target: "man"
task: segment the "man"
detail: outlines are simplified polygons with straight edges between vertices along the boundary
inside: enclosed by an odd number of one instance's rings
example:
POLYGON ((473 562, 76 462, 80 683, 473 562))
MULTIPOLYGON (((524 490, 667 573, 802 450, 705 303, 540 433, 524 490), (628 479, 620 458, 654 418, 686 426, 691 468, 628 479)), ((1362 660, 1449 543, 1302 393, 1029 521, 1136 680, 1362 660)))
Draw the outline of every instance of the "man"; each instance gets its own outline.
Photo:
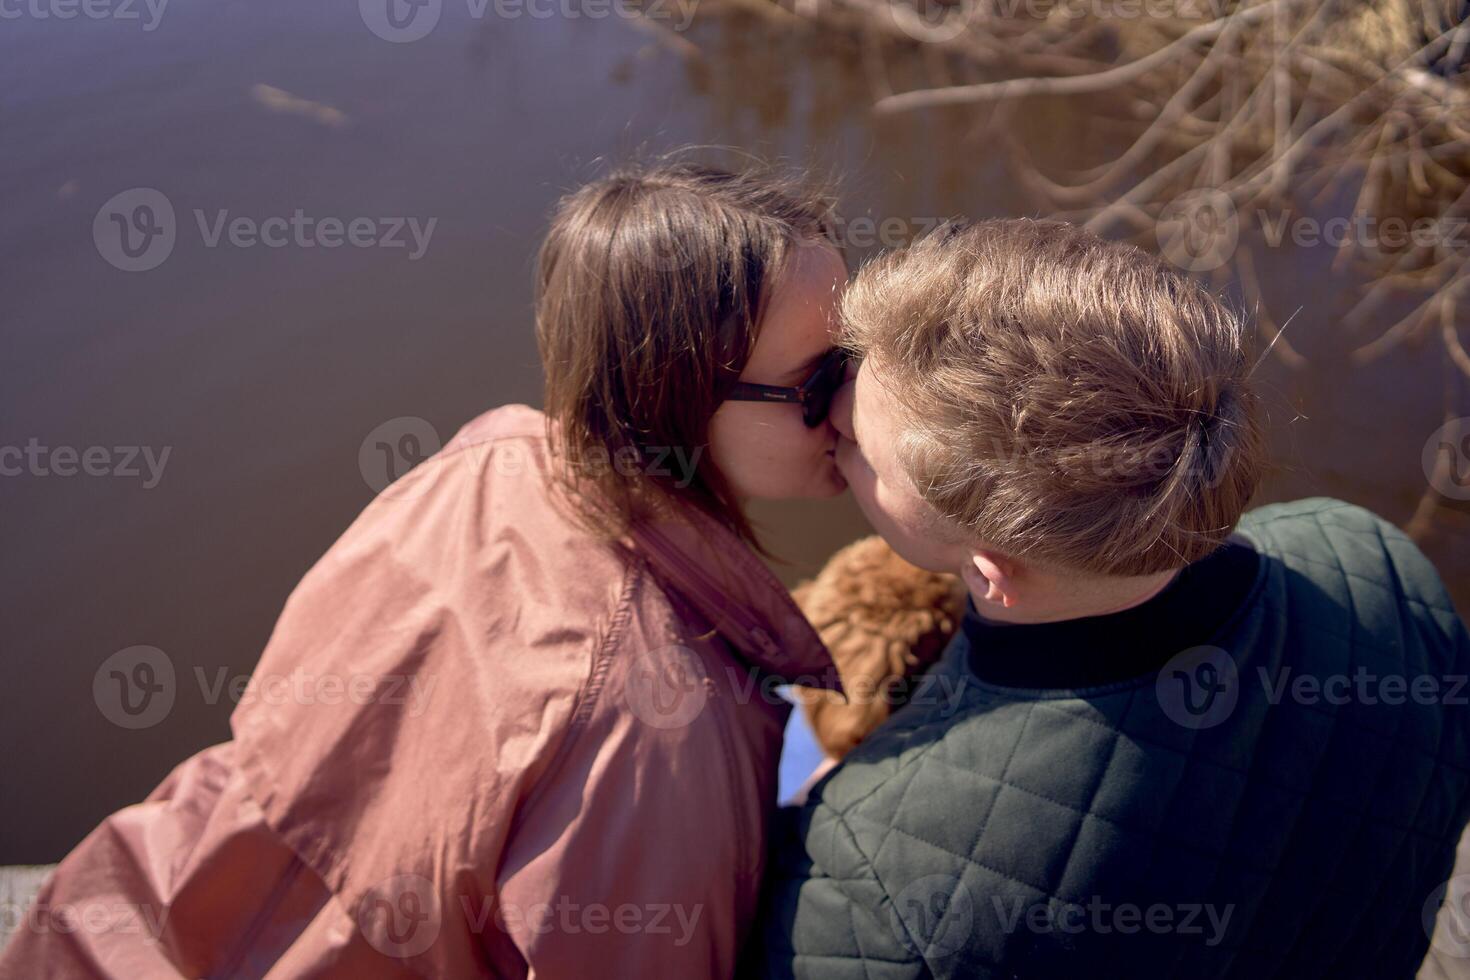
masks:
POLYGON ((844 438, 836 458, 868 518, 899 555, 923 569, 959 573, 969 593, 962 627, 909 701, 817 785, 776 836, 764 921, 753 960, 766 975, 816 977, 1411 977, 1423 957, 1470 805, 1470 638, 1430 563, 1400 531, 1364 509, 1321 497, 1243 511, 1259 480, 1263 452, 1243 323, 1206 290, 1140 251, 1056 222, 994 221, 947 227, 864 268, 843 299, 849 340, 862 365, 833 412, 844 438))

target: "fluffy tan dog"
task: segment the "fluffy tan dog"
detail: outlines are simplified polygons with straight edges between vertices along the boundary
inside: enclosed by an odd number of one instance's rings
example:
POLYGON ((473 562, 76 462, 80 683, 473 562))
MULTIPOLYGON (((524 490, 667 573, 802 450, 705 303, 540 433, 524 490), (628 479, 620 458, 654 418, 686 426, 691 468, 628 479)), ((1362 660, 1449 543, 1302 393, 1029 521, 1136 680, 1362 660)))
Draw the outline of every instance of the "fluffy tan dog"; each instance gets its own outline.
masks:
POLYGON ((924 671, 937 660, 963 615, 967 590, 958 576, 921 570, 901 558, 876 534, 847 546, 833 556, 815 579, 801 583, 792 594, 831 652, 848 697, 808 688, 795 688, 820 745, 833 758, 842 758, 906 699, 913 686, 906 680, 924 671))

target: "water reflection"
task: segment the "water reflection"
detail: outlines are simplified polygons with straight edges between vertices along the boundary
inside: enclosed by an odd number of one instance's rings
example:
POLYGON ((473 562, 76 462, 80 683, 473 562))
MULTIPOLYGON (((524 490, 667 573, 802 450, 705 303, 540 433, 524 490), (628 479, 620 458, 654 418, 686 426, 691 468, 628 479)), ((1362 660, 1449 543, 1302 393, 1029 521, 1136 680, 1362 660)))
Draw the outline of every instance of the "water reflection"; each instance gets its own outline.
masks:
MULTIPOLYGON (((964 117, 937 111, 875 122, 866 110, 875 82, 862 44, 809 31, 775 31, 756 16, 712 16, 673 38, 620 17, 476 17, 474 6, 446 1, 433 31, 411 43, 389 43, 366 28, 357 5, 211 0, 167 6, 152 32, 125 21, 18 18, 0 28, 0 185, 6 219, 0 230, 0 336, 4 345, 0 408, 7 443, 170 453, 156 487, 120 478, 0 479, 5 535, 3 644, 12 674, 0 729, 8 746, 0 778, 15 800, 45 796, 47 807, 11 809, 0 845, 0 863, 55 860, 104 814, 141 796, 181 757, 227 735, 228 699, 202 697, 193 677, 250 670, 291 587, 375 492, 359 461, 365 436, 392 422, 441 440, 486 406, 540 398, 530 314, 530 264, 551 201, 597 172, 604 158, 694 142, 738 146, 840 172, 849 221, 872 219, 852 236, 856 258, 945 216, 1033 213, 999 154, 964 117), (188 683, 164 723, 120 737, 90 697, 95 669, 113 652, 139 644, 166 650, 188 683), (145 272, 124 272, 99 251, 92 228, 103 203, 137 188, 162 194, 177 217, 176 239, 164 261, 145 272), (435 226, 422 252, 351 241, 352 222, 435 226), (267 222, 297 215, 342 223, 336 244, 265 241, 267 222), (258 234, 231 235, 236 218, 258 234)), ((1319 366, 1302 374, 1269 359, 1262 367, 1280 469, 1262 499, 1325 493, 1347 497, 1404 522, 1424 488, 1419 449, 1439 421, 1440 361, 1408 347, 1368 371, 1348 370, 1326 309, 1338 276, 1288 252, 1262 270, 1287 307, 1303 306, 1292 339, 1319 366)), ((865 527, 847 500, 759 508, 791 582, 865 527)), ((1467 606, 1466 512, 1449 510, 1425 545, 1467 606)), ((1064 149, 1076 123, 1059 110, 1019 121, 1064 149)))

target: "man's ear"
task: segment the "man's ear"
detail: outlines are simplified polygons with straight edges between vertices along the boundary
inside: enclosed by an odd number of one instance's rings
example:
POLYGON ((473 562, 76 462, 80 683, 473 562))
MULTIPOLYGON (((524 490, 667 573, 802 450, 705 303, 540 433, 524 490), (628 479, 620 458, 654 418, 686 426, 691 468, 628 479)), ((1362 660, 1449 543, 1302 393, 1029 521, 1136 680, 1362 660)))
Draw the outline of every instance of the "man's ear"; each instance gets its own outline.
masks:
POLYGON ((962 577, 972 593, 988 601, 1001 603, 1004 608, 1012 607, 1019 598, 1017 576, 1019 568, 1011 558, 983 549, 978 549, 971 552, 962 571, 962 577))

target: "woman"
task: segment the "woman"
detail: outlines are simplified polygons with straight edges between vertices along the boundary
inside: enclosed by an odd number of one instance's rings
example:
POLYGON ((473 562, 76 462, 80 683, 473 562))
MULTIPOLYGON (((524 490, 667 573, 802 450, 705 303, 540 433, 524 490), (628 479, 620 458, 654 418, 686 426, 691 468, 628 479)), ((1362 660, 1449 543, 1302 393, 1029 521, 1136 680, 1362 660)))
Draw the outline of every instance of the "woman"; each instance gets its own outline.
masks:
POLYGON ((58 867, 0 961, 0 976, 537 976, 728 977, 756 903, 786 707, 769 696, 771 676, 819 683, 834 676, 826 649, 758 557, 745 502, 758 497, 826 497, 842 491, 826 409, 844 368, 830 341, 834 303, 846 277, 827 203, 767 176, 677 164, 604 178, 562 201, 539 259, 537 310, 547 414, 519 405, 489 411, 372 504, 295 589, 231 721, 234 738, 186 760, 142 803, 109 817, 58 867))

